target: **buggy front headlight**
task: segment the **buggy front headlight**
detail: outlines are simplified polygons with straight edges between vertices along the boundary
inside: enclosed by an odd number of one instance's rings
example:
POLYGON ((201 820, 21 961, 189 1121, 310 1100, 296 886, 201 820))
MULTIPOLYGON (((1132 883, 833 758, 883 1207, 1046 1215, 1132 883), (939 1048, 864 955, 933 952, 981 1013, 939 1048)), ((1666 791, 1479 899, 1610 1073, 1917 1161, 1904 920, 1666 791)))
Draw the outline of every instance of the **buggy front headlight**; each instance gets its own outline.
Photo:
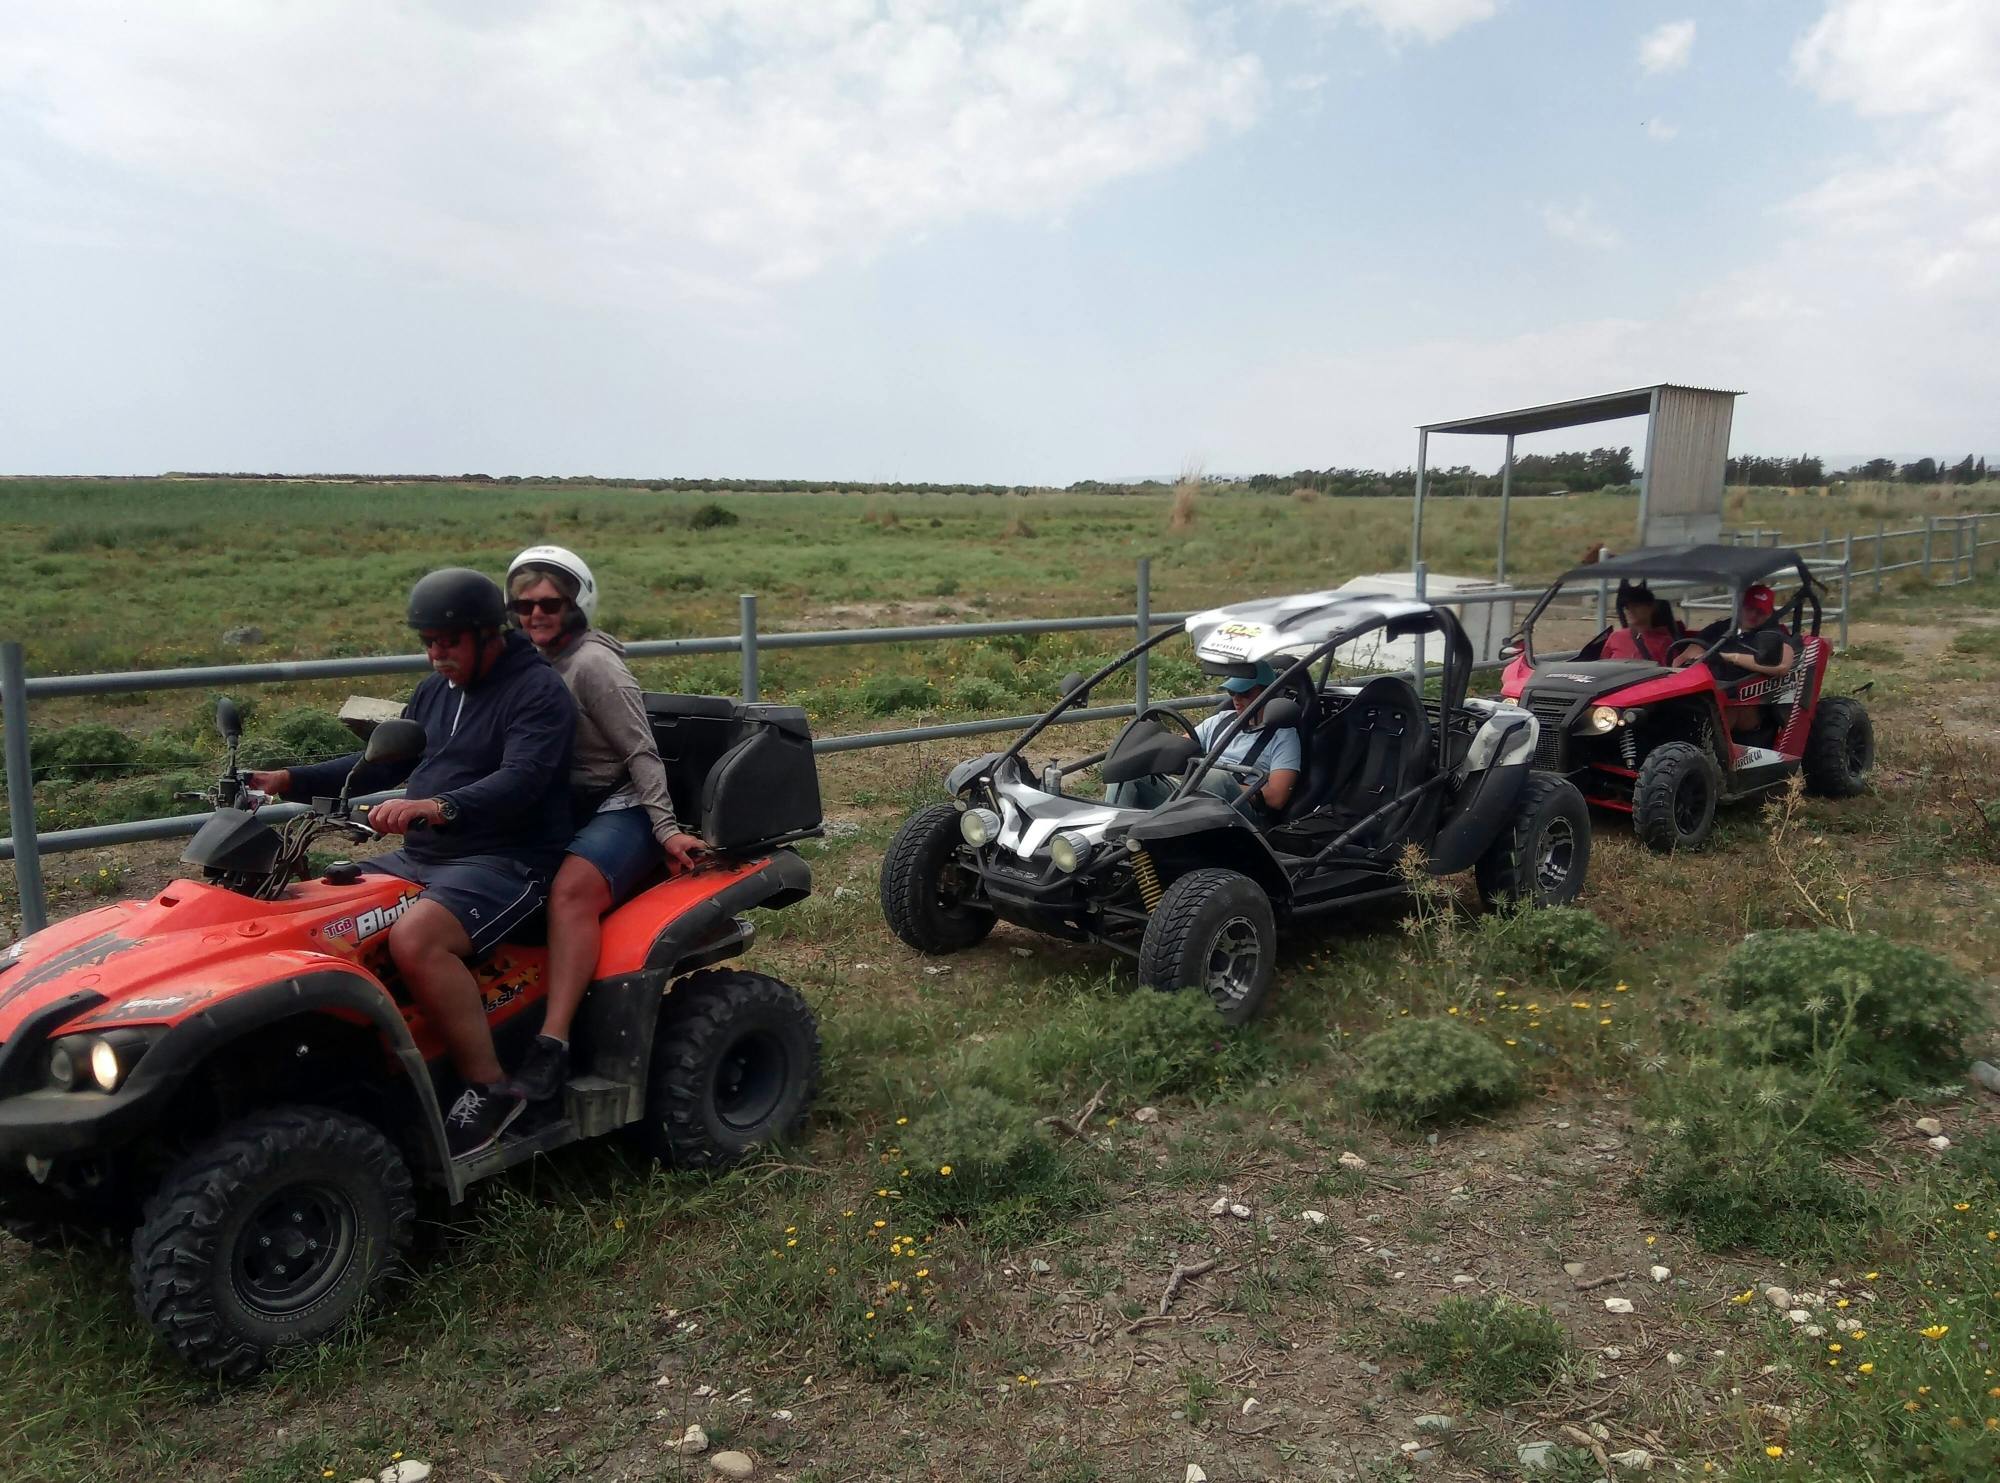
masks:
POLYGON ((999 815, 993 810, 981 807, 969 809, 960 815, 960 830, 962 838, 966 843, 976 848, 984 847, 999 837, 1002 822, 999 815))
POLYGON ((1577 733, 1585 735, 1602 735, 1615 729, 1621 723, 1621 714, 1617 708, 1605 705, 1598 705, 1590 708, 1576 727, 1577 733))
POLYGON ((1058 870, 1064 873, 1076 873, 1088 858, 1092 849, 1090 842, 1078 831, 1064 830, 1056 833, 1049 842, 1050 858, 1058 870))

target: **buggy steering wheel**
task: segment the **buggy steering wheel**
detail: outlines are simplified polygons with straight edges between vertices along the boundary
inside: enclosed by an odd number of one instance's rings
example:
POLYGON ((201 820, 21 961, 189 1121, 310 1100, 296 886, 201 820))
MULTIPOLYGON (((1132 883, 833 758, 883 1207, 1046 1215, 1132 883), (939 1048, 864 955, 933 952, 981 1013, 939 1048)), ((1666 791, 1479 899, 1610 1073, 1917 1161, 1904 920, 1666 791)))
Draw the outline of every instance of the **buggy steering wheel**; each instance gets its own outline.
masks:
POLYGON ((1178 729, 1191 741, 1199 745, 1200 740, 1195 727, 1180 710, 1161 705, 1151 705, 1137 715, 1122 728, 1104 755, 1108 758, 1116 756, 1127 740, 1142 724, 1149 721, 1173 723, 1169 729, 1178 729))

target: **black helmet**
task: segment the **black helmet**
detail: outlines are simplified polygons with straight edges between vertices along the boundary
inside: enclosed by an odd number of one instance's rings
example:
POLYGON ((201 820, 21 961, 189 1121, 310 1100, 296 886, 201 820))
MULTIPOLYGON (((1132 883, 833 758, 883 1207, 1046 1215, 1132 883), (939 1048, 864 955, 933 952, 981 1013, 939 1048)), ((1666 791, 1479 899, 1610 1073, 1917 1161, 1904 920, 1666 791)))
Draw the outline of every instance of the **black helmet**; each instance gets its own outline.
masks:
POLYGON ((434 571, 419 579, 411 590, 408 602, 407 623, 412 629, 453 630, 501 629, 505 624, 506 606, 502 590, 492 579, 477 571, 464 568, 448 568, 434 571))

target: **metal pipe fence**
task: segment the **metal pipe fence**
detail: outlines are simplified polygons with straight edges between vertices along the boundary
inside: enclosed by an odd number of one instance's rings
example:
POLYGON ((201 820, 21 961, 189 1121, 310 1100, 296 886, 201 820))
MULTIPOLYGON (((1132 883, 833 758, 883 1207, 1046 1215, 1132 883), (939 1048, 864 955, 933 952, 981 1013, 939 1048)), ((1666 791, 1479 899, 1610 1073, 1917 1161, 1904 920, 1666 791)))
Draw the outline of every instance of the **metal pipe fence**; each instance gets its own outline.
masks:
MULTIPOLYGON (((0 641, 0 719, 3 723, 11 836, 0 840, 0 861, 13 860, 23 926, 31 932, 46 924, 46 903, 40 866, 41 856, 194 834, 205 816, 200 813, 38 833, 35 825, 29 739, 29 709, 35 699, 425 673, 425 658, 407 655, 255 663, 79 675, 27 675, 20 643, 0 641)), ((759 657, 764 651, 1124 630, 1141 638, 1187 619, 1189 612, 1151 612, 1150 560, 1137 562, 1134 613, 839 630, 759 631, 756 594, 742 594, 736 634, 628 642, 625 651, 635 659, 731 653, 740 655, 740 693, 747 702, 760 697, 759 657)), ((1870 576, 1878 596, 1884 574, 1919 569, 1938 585, 1957 585, 1976 576, 1979 551, 2000 542, 1982 538, 1988 522, 2000 522, 2000 512, 1926 517, 1923 525, 1893 532, 1881 526, 1861 539, 1823 529, 1817 542, 1797 545, 1819 576, 1838 585, 1840 603, 1824 614, 1838 620, 1839 643, 1845 647, 1855 577, 1870 576), (1921 541, 1921 555, 1885 563, 1890 542, 1921 541), (1858 545, 1874 558, 1867 568, 1853 564, 1858 545), (1939 554, 1938 532, 1948 531, 1946 553, 1939 554)), ((1038 718, 1028 714, 817 738, 813 750, 827 754, 1018 730, 1038 718)), ((1449 606, 1534 602, 1544 585, 1452 594, 1449 606)), ((1139 669, 1135 702, 1066 714, 1064 724, 1132 715, 1149 702, 1148 674, 1139 669)), ((1724 533, 1732 544, 1781 545, 1776 529, 1753 528, 1724 533)), ((1420 681, 1432 672, 1418 647, 1411 669, 1420 681)), ((1211 695, 1161 702, 1186 709, 1213 700, 1211 695)), ((1420 567, 1415 576, 1417 596, 1426 593, 1428 573, 1420 567)), ((1583 595, 1603 616, 1605 591, 1583 595)), ((1503 663, 1486 659, 1475 668, 1489 672, 1503 663)))

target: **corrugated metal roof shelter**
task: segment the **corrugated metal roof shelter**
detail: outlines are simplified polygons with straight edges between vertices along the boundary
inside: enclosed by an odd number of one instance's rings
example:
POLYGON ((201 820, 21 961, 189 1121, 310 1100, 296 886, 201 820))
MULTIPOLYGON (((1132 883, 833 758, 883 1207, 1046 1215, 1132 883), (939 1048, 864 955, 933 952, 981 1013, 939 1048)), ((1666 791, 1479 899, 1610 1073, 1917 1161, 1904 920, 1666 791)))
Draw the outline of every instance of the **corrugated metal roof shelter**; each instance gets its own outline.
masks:
POLYGON ((1420 426, 1411 556, 1413 570, 1421 557, 1422 511, 1427 479, 1428 441, 1432 433, 1499 435, 1505 436, 1497 576, 1505 580, 1508 520, 1515 438, 1520 435, 1641 415, 1648 416, 1636 535, 1639 546, 1714 541, 1720 533, 1723 487, 1734 399, 1743 393, 1669 383, 1660 384, 1475 417, 1427 424, 1420 426))

